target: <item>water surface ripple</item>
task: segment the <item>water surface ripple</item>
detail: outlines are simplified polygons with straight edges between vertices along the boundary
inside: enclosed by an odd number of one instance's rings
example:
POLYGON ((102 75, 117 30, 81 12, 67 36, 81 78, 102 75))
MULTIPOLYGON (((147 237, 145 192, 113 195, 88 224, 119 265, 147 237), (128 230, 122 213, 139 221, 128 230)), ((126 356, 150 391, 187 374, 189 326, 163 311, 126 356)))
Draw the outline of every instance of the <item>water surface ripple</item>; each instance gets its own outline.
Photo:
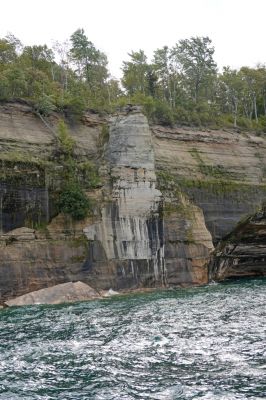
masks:
POLYGON ((124 296, 104 300, 57 306, 37 306, 6 309, 0 312, 0 399, 9 400, 43 399, 66 400, 83 399, 108 400, 155 399, 170 400, 179 399, 242 400, 246 399, 261 400, 266 398, 265 381, 266 366, 265 355, 265 294, 266 280, 257 279, 209 286, 200 288, 174 290, 124 296))

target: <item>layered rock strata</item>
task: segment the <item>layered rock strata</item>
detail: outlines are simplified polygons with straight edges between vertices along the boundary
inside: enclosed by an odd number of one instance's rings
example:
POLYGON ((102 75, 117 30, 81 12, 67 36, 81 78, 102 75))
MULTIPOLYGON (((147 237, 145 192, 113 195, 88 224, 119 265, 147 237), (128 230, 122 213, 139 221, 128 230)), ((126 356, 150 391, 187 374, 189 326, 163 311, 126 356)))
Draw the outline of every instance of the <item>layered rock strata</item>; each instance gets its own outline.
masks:
POLYGON ((210 278, 216 280, 222 280, 227 278, 249 276, 261 276, 266 275, 266 205, 261 210, 257 212, 243 221, 217 246, 210 265, 210 278))
MULTIPOLYGON (((109 139, 105 129, 106 119, 91 113, 86 114, 82 122, 68 128, 76 142, 75 155, 78 162, 92 161, 100 166, 102 186, 88 192, 95 205, 91 217, 79 223, 74 223, 64 216, 55 216, 54 200, 62 179, 60 157, 55 159, 56 131, 60 115, 54 114, 44 121, 34 114, 28 104, 0 104, 0 249, 1 253, 0 270, 0 302, 29 292, 70 281, 81 281, 97 289, 124 289, 201 284, 208 283, 208 264, 213 247, 212 242, 217 243, 231 232, 242 218, 255 211, 265 201, 266 187, 266 139, 251 133, 239 133, 235 131, 206 131, 187 128, 170 128, 155 126, 150 129, 146 119, 137 107, 129 107, 110 120, 109 139)), ((233 251, 225 273, 217 273, 218 279, 236 274, 232 267, 238 265, 238 275, 253 273, 233 251)), ((261 246, 253 248, 254 252, 264 250, 261 246)))
MULTIPOLYGON (((175 199, 176 207, 169 213, 166 206, 166 197, 158 188, 155 170, 154 153, 151 132, 146 118, 136 106, 128 112, 113 119, 110 126, 110 137, 107 156, 109 162, 112 187, 110 202, 101 209, 102 218, 97 224, 87 227, 84 231, 90 243, 91 277, 97 274, 103 263, 111 265, 113 273, 112 286, 118 288, 186 285, 207 283, 207 268, 206 263, 213 247, 210 235, 206 228, 201 211, 187 200, 179 198, 175 199), (179 212, 183 207, 191 214, 187 219, 179 212), (92 260, 96 252, 100 260, 92 260)), ((105 275, 103 270, 97 281, 94 277, 92 285, 99 285, 99 280, 104 279, 105 275)))
POLYGON ((110 137, 107 155, 110 171, 110 179, 112 186, 109 201, 101 210, 101 220, 97 223, 84 229, 86 235, 91 244, 90 249, 91 255, 97 253, 100 260, 91 261, 91 274, 96 274, 99 266, 103 263, 114 265, 114 288, 152 284, 165 285, 166 281, 164 258, 164 243, 163 222, 159 212, 160 204, 162 200, 162 194, 156 187, 156 178, 154 166, 154 154, 152 145, 151 134, 146 118, 135 108, 128 114, 118 116, 112 119, 110 127, 110 137))
POLYGON ((173 181, 187 194, 191 201, 202 209, 207 227, 211 233, 214 243, 216 243, 231 232, 239 221, 247 215, 255 212, 257 208, 261 206, 266 197, 266 142, 265 135, 258 136, 250 132, 242 133, 231 130, 201 130, 194 128, 170 128, 158 126, 152 126, 155 154, 156 172, 163 175, 164 180, 173 181))
MULTIPOLYGON (((31 106, 25 102, 15 103, 0 104, 0 234, 19 227, 45 224, 55 216, 53 197, 60 184, 62 167, 56 158, 57 128, 59 120, 63 117, 55 113, 50 116, 41 119, 38 115, 34 114, 31 106)), ((79 161, 95 160, 98 156, 102 127, 106 122, 105 118, 101 118, 96 114, 86 113, 82 122, 71 127, 71 135, 75 141, 75 155, 79 161)))

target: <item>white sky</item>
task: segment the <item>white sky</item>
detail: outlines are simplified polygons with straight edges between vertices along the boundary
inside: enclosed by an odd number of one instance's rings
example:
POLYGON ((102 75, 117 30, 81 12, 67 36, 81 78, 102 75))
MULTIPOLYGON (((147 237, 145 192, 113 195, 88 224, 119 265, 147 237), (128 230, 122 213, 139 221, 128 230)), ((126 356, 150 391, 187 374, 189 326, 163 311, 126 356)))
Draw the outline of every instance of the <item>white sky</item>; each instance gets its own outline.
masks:
POLYGON ((188 38, 192 36, 209 36, 212 40, 216 50, 215 59, 220 68, 225 65, 237 68, 245 65, 253 67, 258 63, 266 63, 266 48, 265 44, 266 34, 266 0, 46 0, 42 1, 30 0, 3 0, 0 9, 0 37, 4 37, 9 31, 22 41, 24 45, 43 44, 51 45, 53 40, 65 41, 77 28, 84 28, 88 39, 93 42, 95 46, 107 54, 109 61, 109 69, 114 76, 120 77, 122 61, 128 59, 127 53, 141 49, 151 58, 153 50, 165 45, 172 46, 180 39, 188 38))

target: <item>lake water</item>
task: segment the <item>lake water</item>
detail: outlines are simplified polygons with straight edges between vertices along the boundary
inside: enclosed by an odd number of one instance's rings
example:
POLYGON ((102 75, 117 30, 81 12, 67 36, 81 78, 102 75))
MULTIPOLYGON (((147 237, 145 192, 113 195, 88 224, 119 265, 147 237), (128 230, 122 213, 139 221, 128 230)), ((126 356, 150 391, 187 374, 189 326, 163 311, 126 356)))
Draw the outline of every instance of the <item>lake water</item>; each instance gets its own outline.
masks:
POLYGON ((0 310, 0 399, 8 400, 45 399, 64 400, 73 399, 126 399, 198 399, 223 400, 266 399, 265 329, 266 325, 266 279, 256 279, 216 284, 200 288, 172 290, 115 297, 104 300, 54 306, 35 306, 0 310))

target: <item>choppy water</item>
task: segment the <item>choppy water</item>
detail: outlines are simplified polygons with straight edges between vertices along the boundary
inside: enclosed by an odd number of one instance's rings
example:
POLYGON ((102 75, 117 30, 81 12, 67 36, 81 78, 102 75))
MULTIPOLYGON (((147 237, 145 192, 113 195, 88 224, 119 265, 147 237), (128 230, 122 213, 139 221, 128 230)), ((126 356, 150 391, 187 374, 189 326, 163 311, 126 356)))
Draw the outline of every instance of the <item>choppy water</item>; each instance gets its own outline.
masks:
POLYGON ((53 399, 57 400, 78 399, 208 399, 213 400, 256 399, 266 399, 265 321, 266 280, 251 280, 246 281, 215 285, 202 288, 160 292, 128 296, 71 305, 25 307, 0 311, 0 399, 53 399))

